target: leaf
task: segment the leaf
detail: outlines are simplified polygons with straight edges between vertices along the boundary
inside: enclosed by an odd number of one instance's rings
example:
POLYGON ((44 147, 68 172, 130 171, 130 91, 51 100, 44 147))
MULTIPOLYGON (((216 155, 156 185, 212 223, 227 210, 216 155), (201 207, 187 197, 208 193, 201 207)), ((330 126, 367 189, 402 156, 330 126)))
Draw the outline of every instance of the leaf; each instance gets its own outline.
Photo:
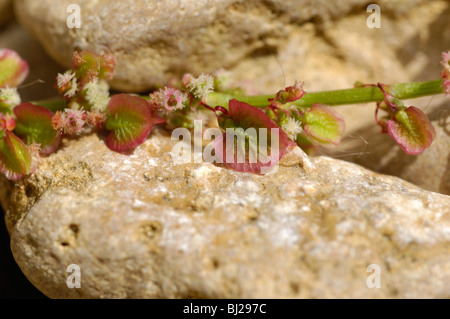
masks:
POLYGON ((15 51, 8 49, 0 49, 0 88, 12 87, 16 87, 22 83, 28 75, 29 69, 28 63, 19 56, 15 51))
POLYGON ((52 122, 53 113, 45 107, 28 103, 23 103, 15 107, 13 111, 17 119, 16 122, 16 127, 14 132, 19 136, 23 138, 27 145, 34 143, 40 144, 40 155, 45 156, 54 152, 60 144, 62 138, 60 133, 54 129, 52 122))
POLYGON ((269 171, 282 158, 289 148, 295 146, 295 142, 291 141, 283 130, 279 127, 260 109, 234 99, 229 102, 229 112, 219 117, 219 124, 223 130, 228 130, 223 135, 215 139, 214 143, 214 147, 216 155, 226 166, 236 171, 263 174, 269 171))
POLYGON ((4 131, 0 131, 2 138, 0 138, 0 172, 4 174, 9 180, 18 180, 25 176, 34 172, 36 168, 36 161, 33 160, 32 154, 28 147, 23 143, 21 139, 8 130, 4 131))
POLYGON ((331 108, 327 106, 318 104, 314 104, 304 115, 302 121, 304 124, 304 132, 309 136, 322 143, 331 143, 335 145, 339 144, 345 129, 345 122, 341 115, 336 112, 331 108))
POLYGON ((135 96, 124 94, 120 94, 112 97, 108 105, 108 118, 106 124, 106 129, 111 131, 106 139, 106 143, 109 148, 115 152, 127 154, 131 152, 145 141, 152 129, 154 124, 150 107, 147 101, 141 98, 135 96))
POLYGON ((387 121, 387 129, 389 134, 406 153, 412 155, 417 155, 421 153, 430 146, 436 135, 435 130, 428 118, 422 110, 413 106, 411 106, 406 109, 398 111, 393 120, 387 121))

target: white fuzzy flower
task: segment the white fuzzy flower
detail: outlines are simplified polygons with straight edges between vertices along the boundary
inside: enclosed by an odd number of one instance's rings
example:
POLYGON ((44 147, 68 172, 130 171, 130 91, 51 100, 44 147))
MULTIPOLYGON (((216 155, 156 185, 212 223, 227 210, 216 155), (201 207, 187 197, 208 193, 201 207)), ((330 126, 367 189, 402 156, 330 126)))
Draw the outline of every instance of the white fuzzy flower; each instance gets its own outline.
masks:
POLYGON ((75 78, 75 73, 72 71, 68 71, 63 74, 58 74, 57 79, 57 85, 60 92, 62 94, 67 98, 69 98, 69 99, 77 95, 78 89, 78 84, 76 76, 75 78))
POLYGON ((201 99, 205 97, 214 90, 214 79, 211 75, 202 74, 197 78, 192 78, 187 86, 187 88, 196 98, 200 98, 201 99))
POLYGON ((5 88, 1 88, 0 91, 0 102, 5 105, 11 108, 11 109, 21 103, 21 99, 19 94, 18 93, 16 88, 11 88, 7 87, 5 88))
POLYGON ((95 79, 95 80, 86 84, 84 88, 86 91, 86 98, 91 106, 91 110, 101 112, 105 112, 108 104, 110 100, 109 87, 108 83, 106 81, 102 80, 95 79))
POLYGON ((70 98, 74 97, 77 93, 78 89, 78 85, 77 80, 76 78, 73 78, 71 82, 71 88, 63 95, 65 96, 69 98, 70 98))
POLYGON ((287 123, 283 124, 282 128, 286 134, 287 134, 290 139, 295 140, 295 139, 299 133, 300 134, 303 131, 301 125, 301 123, 297 120, 293 118, 289 117, 287 123))
POLYGON ((57 84, 59 88, 63 88, 65 86, 75 77, 75 73, 74 72, 69 70, 63 74, 58 74, 57 79, 57 84))

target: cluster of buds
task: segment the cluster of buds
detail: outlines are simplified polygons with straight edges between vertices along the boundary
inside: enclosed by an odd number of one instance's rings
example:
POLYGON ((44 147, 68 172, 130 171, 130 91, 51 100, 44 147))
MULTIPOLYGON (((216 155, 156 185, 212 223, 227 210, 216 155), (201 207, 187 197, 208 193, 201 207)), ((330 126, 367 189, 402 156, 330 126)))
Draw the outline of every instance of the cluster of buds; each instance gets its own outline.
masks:
POLYGON ((291 102, 293 102, 302 98, 306 93, 303 88, 304 84, 305 83, 301 82, 295 81, 294 85, 285 88, 285 90, 281 90, 276 94, 275 98, 269 100, 269 103, 270 101, 272 107, 276 107, 277 108, 284 104, 291 102))
POLYGON ((84 51, 80 53, 74 52, 73 68, 67 71, 63 74, 58 74, 56 81, 56 86, 59 92, 66 100, 70 108, 75 109, 81 109, 101 112, 105 112, 110 98, 109 91, 109 86, 107 82, 113 78, 116 61, 114 57, 110 55, 97 55, 88 51, 84 51))
POLYGON ((266 112, 277 125, 285 132, 288 137, 304 150, 308 153, 313 153, 319 144, 329 144, 338 145, 340 142, 345 129, 345 122, 341 115, 328 106, 320 104, 315 104, 310 108, 302 110, 296 106, 288 105, 300 99, 306 94, 303 82, 296 81, 293 85, 279 91, 274 98, 268 100, 270 104, 266 112))
POLYGON ((103 128, 107 120, 106 113, 97 111, 90 111, 78 110, 66 108, 64 111, 57 111, 52 117, 52 126, 59 134, 76 135, 81 133, 85 125, 86 124, 92 127, 103 128))
POLYGON ((202 74, 197 78, 191 77, 193 76, 189 74, 185 74, 182 79, 182 86, 188 90, 195 98, 200 99, 204 99, 206 96, 214 91, 214 77, 210 75, 206 74, 202 74))
POLYGON ((86 113, 81 110, 70 109, 66 109, 63 111, 57 111, 52 119, 53 128, 57 131, 64 134, 73 135, 78 134, 82 131, 83 127, 86 122, 86 113))
POLYGON ((166 87, 156 91, 150 94, 150 98, 149 102, 151 107, 154 111, 160 111, 164 113, 168 113, 176 110, 180 110, 190 105, 190 100, 187 94, 175 88, 166 87))
POLYGON ((181 85, 179 88, 171 87, 165 87, 150 94, 149 102, 152 112, 157 113, 165 119, 166 127, 170 129, 178 127, 193 128, 193 113, 197 112, 197 108, 200 104, 204 105, 204 101, 207 96, 215 90, 215 79, 213 76, 206 74, 202 74, 196 78, 189 74, 185 74, 181 81, 181 85))
POLYGON ((73 68, 62 75, 58 73, 56 87, 66 100, 69 107, 62 111, 56 112, 52 118, 52 125, 55 130, 61 134, 75 135, 81 133, 85 124, 102 128, 107 120, 106 112, 108 104, 110 100, 109 87, 107 80, 112 80, 116 62, 114 57, 110 55, 97 55, 88 51, 84 51, 80 53, 75 51, 73 61, 73 68))
POLYGON ((70 71, 67 71, 63 74, 58 74, 57 79, 57 84, 56 84, 59 92, 63 95, 63 97, 69 100, 77 95, 79 89, 78 86, 78 82, 74 71, 68 70, 70 71))
POLYGON ((93 110, 95 111, 90 111, 86 112, 86 115, 84 119, 87 124, 93 127, 102 128, 103 128, 107 120, 107 118, 106 113, 97 111, 93 110))

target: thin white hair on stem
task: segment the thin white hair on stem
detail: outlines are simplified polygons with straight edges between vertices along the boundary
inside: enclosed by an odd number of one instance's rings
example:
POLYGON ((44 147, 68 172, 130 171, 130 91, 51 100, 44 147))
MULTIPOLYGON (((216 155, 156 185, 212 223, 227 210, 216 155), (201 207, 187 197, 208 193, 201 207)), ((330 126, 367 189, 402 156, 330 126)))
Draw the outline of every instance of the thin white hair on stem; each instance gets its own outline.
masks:
POLYGON ((324 155, 329 156, 335 158, 340 158, 351 157, 355 156, 359 157, 363 155, 368 155, 373 153, 373 149, 368 152, 369 142, 362 135, 357 133, 357 131, 353 131, 346 135, 346 142, 350 142, 350 141, 354 142, 356 140, 362 141, 360 150, 353 148, 348 150, 342 149, 320 148, 318 150, 319 155, 324 155))
POLYGON ((425 111, 431 104, 431 103, 435 97, 437 95, 433 95, 433 97, 432 95, 429 101, 425 107, 423 109, 424 113, 425 111))
MULTIPOLYGON (((271 54, 279 66, 281 70, 283 78, 283 83, 282 87, 285 88, 286 86, 286 77, 284 69, 281 63, 278 58, 275 54, 271 53, 271 54)), ((269 45, 266 40, 264 36, 265 35, 261 35, 260 37, 263 42, 266 46, 270 46, 269 45)))
POLYGON ((333 158, 339 159, 340 158, 346 158, 352 156, 352 157, 354 156, 359 157, 363 155, 368 155, 373 153, 369 151, 363 152, 358 151, 346 153, 348 151, 342 151, 340 152, 344 152, 344 154, 334 154, 330 155, 324 154, 319 154, 321 155, 325 155, 329 156, 333 158))
POLYGON ((19 86, 18 89, 21 89, 26 88, 32 86, 36 84, 43 84, 47 83, 45 81, 41 79, 38 79, 34 81, 29 83, 25 84, 19 86))

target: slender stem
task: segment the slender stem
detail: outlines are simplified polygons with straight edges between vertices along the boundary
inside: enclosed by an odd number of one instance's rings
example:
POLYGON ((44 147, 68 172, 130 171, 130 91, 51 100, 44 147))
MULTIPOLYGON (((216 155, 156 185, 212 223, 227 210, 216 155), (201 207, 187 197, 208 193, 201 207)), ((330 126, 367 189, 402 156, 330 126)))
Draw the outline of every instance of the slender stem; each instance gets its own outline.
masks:
MULTIPOLYGON (((355 88, 339 90, 312 92, 306 93, 300 100, 283 105, 283 109, 288 109, 292 106, 309 107, 315 104, 342 105, 375 102, 384 101, 384 93, 376 86, 368 86, 355 88)), ((405 83, 390 85, 384 85, 384 88, 392 95, 401 100, 443 93, 442 80, 434 80, 432 81, 405 83)), ((202 101, 206 104, 213 107, 220 106, 227 108, 229 100, 234 99, 247 103, 256 107, 264 108, 269 105, 268 99, 274 98, 274 95, 244 96, 234 96, 222 93, 212 92, 202 101)), ((45 107, 53 111, 63 110, 68 104, 62 100, 55 100, 53 101, 40 101, 34 103, 45 107)), ((149 96, 141 96, 148 100, 149 96)))
MULTIPOLYGON (((315 104, 340 105, 363 103, 376 102, 384 100, 383 92, 376 86, 368 86, 349 89, 315 92, 306 93, 301 99, 291 103, 285 104, 282 108, 289 108, 294 105, 301 107, 309 107, 315 104)), ((392 95, 399 99, 408 99, 443 93, 442 80, 436 80, 432 81, 404 83, 385 86, 392 95)), ((274 97, 274 95, 246 96, 233 96, 226 94, 213 92, 209 94, 204 102, 212 106, 218 105, 228 107, 228 101, 234 98, 254 106, 263 108, 269 105, 268 99, 274 97)))

